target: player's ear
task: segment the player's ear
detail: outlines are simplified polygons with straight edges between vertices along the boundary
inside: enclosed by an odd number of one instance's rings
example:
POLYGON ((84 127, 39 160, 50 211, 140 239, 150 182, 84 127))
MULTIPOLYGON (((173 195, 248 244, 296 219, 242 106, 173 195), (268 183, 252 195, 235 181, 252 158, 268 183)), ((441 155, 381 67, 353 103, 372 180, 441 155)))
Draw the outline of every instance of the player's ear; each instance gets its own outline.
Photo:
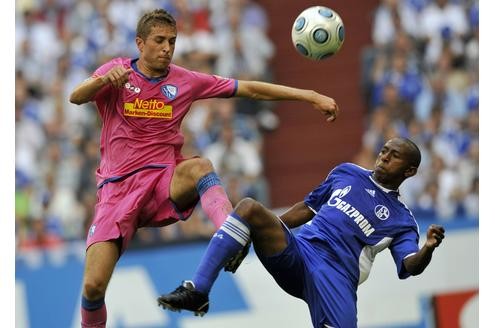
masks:
POLYGON ((142 52, 142 50, 144 46, 144 40, 140 37, 136 37, 135 41, 138 48, 139 52, 142 52))
POLYGON ((404 173, 405 178, 408 178, 414 176, 417 172, 417 167, 412 166, 408 168, 407 168, 404 173))

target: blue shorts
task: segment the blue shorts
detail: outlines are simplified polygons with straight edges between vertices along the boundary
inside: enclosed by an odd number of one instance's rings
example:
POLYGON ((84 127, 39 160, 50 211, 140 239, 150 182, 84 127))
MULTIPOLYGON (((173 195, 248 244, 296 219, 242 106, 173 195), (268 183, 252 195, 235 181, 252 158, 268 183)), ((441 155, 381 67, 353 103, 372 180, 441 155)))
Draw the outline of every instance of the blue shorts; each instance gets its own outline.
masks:
POLYGON ((296 237, 287 227, 286 232, 287 248, 277 255, 266 257, 258 253, 258 257, 266 269, 270 273, 281 288, 291 295, 305 301, 308 305, 314 327, 341 327, 350 328, 357 327, 357 297, 356 292, 357 288, 343 272, 339 265, 324 258, 318 250, 318 244, 296 237))

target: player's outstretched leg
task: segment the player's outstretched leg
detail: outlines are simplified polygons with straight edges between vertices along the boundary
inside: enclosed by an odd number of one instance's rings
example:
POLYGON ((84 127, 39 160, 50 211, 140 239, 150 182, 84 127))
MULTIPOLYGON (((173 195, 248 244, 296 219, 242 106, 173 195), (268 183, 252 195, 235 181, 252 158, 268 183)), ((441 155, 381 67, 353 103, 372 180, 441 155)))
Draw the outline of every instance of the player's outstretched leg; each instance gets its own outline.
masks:
MULTIPOLYGON (((210 172, 199 179, 196 188, 200 197, 202 207, 207 215, 217 227, 220 229, 219 232, 221 236, 220 230, 229 233, 228 228, 225 226, 227 225, 234 229, 238 229, 231 224, 229 225, 225 223, 232 209, 231 205, 223 188, 221 185, 220 179, 215 172, 210 172)), ((234 273, 248 253, 251 242, 247 234, 247 244, 244 245, 242 249, 232 255, 225 264, 224 270, 234 273)), ((228 249, 221 251, 222 253, 231 249, 231 246, 227 243, 222 243, 217 246, 224 247, 228 247, 228 249)), ((229 219, 235 224, 236 220, 229 219)), ((244 244, 244 235, 241 239, 244 244)), ((247 230, 247 228, 240 228, 242 229, 247 230)), ((236 233, 230 233, 232 235, 236 233)))
POLYGON ((227 261, 240 252, 248 244, 250 232, 248 224, 236 214, 232 213, 213 236, 191 282, 186 281, 174 291, 168 294, 163 295, 158 298, 158 304, 164 308, 176 311, 183 309, 195 312, 200 315, 207 312, 208 296, 214 282, 227 261))
POLYGON ((182 285, 181 285, 169 294, 163 295, 158 298, 158 305, 163 307, 164 309, 168 309, 172 311, 176 311, 180 312, 182 309, 192 311, 197 316, 202 316, 208 312, 209 308, 209 301, 208 294, 197 291, 192 281, 183 281, 182 285))

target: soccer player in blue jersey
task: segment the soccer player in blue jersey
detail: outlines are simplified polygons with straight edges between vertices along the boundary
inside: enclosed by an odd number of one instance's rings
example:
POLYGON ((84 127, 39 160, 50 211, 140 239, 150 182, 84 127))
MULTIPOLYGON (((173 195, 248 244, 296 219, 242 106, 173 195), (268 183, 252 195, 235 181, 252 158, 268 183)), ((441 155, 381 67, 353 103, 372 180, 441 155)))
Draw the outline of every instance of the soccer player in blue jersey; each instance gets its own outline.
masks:
POLYGON ((232 213, 213 237, 192 281, 186 281, 173 292, 158 298, 159 305, 172 310, 186 309, 201 315, 207 312, 209 307, 208 294, 226 260, 241 249, 251 238, 257 255, 267 270, 274 278, 281 288, 291 295, 305 301, 308 305, 314 327, 357 327, 357 286, 367 279, 376 254, 389 247, 396 265, 398 277, 402 279, 422 273, 430 262, 434 249, 440 245, 444 236, 444 228, 438 225, 429 225, 424 245, 419 249, 419 230, 413 215, 404 203, 400 201, 398 188, 404 180, 415 175, 421 160, 420 150, 411 140, 403 138, 393 138, 384 145, 377 157, 373 171, 348 163, 341 164, 334 168, 320 185, 306 196, 304 200, 294 205, 279 218, 257 201, 246 198, 238 204, 232 213), (289 230, 304 224, 296 236, 289 230))

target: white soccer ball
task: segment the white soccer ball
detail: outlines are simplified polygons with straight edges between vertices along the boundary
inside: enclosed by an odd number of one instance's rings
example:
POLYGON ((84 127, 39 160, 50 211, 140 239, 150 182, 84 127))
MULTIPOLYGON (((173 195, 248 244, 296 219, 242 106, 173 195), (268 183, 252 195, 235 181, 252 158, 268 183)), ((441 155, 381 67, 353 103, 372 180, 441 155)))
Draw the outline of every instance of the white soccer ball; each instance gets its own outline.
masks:
POLYGON ((314 60, 321 60, 330 57, 339 51, 344 41, 345 33, 343 21, 337 12, 327 7, 321 6, 314 6, 306 9, 298 15, 294 22, 291 35, 293 44, 299 53, 305 57, 314 60))

